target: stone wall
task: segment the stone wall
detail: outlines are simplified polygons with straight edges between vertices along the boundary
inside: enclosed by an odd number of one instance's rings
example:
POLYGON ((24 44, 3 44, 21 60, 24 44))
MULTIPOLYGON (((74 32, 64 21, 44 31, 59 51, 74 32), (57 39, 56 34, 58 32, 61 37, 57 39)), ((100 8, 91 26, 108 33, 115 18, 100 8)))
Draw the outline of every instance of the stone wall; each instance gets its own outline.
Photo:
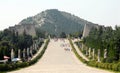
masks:
POLYGON ((90 31, 93 29, 91 28, 97 28, 98 30, 99 26, 100 25, 96 24, 86 23, 84 26, 83 34, 82 38, 84 38, 88 36, 90 31))
POLYGON ((34 37, 36 36, 35 25, 31 24, 27 24, 25 25, 16 25, 12 27, 9 27, 9 30, 13 31, 18 32, 19 35, 21 35, 25 32, 27 32, 25 33, 34 37))

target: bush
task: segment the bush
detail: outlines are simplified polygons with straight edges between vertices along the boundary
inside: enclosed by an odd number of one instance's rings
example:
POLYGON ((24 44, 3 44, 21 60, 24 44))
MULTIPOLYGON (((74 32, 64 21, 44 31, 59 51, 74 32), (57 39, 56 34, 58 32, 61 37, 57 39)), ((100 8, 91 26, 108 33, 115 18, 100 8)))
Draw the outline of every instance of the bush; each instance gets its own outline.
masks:
POLYGON ((107 64, 108 63, 112 63, 113 62, 113 58, 109 57, 106 59, 107 64))
POLYGON ((112 63, 110 63, 109 62, 108 67, 107 69, 112 70, 112 63))
POLYGON ((16 63, 16 66, 19 68, 23 68, 29 66, 29 63, 27 62, 24 62, 20 63, 16 63))
POLYGON ((118 64, 118 71, 120 71, 120 61, 118 64))
POLYGON ((5 71, 6 69, 6 65, 8 64, 0 64, 0 71, 5 71))
POLYGON ((112 70, 117 71, 118 71, 118 64, 113 64, 112 66, 112 70))

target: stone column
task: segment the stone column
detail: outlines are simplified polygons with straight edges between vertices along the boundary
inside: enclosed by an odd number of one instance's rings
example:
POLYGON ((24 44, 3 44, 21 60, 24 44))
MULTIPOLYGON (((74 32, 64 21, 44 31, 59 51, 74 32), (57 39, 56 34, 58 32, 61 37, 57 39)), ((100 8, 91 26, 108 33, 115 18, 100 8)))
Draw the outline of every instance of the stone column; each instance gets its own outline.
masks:
POLYGON ((18 58, 20 59, 21 58, 20 49, 18 49, 18 58))
POLYGON ((37 51, 36 42, 34 45, 35 50, 37 51))
POLYGON ((33 47, 30 48, 30 52, 31 58, 33 56, 32 52, 33 48, 32 50, 33 47))
POLYGON ((104 59, 108 58, 107 57, 107 49, 104 49, 104 59))
POLYGON ((49 40, 51 38, 49 34, 49 40))
POLYGON ((98 62, 100 62, 100 49, 98 49, 98 62))
POLYGON ((93 58, 94 61, 95 57, 95 49, 91 49, 93 50, 92 54, 93 58))
POLYGON ((89 59, 91 56, 91 48, 89 48, 89 59))
POLYGON ((27 57, 29 57, 29 48, 27 48, 27 57))
POLYGON ((14 57, 14 51, 15 50, 11 49, 11 62, 14 57))
POLYGON ((81 50, 83 51, 84 45, 82 42, 82 46, 81 50))
POLYGON ((23 58, 25 58, 25 47, 23 50, 23 58))
POLYGON ((86 47, 85 46, 86 50, 86 57, 88 54, 88 48, 86 47))

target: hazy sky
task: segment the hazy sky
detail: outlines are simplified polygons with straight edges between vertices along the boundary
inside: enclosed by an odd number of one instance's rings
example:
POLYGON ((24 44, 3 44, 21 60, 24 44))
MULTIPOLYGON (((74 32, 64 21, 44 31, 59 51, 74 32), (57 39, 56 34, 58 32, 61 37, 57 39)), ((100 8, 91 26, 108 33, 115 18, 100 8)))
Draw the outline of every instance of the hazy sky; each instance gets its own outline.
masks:
POLYGON ((47 9, 57 9, 61 11, 65 11, 73 14, 87 20, 101 25, 110 26, 120 25, 120 0, 0 0, 0 30, 2 30, 9 27, 10 26, 12 26, 19 23, 21 20, 30 16, 36 15, 38 13, 47 9))

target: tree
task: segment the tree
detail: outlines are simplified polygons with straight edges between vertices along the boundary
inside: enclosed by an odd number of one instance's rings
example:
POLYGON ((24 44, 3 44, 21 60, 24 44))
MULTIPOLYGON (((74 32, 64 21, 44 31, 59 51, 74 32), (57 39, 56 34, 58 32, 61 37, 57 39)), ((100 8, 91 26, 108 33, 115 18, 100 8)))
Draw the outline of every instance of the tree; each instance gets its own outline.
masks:
POLYGON ((66 36, 65 32, 61 32, 60 37, 62 38, 66 38, 66 36))

